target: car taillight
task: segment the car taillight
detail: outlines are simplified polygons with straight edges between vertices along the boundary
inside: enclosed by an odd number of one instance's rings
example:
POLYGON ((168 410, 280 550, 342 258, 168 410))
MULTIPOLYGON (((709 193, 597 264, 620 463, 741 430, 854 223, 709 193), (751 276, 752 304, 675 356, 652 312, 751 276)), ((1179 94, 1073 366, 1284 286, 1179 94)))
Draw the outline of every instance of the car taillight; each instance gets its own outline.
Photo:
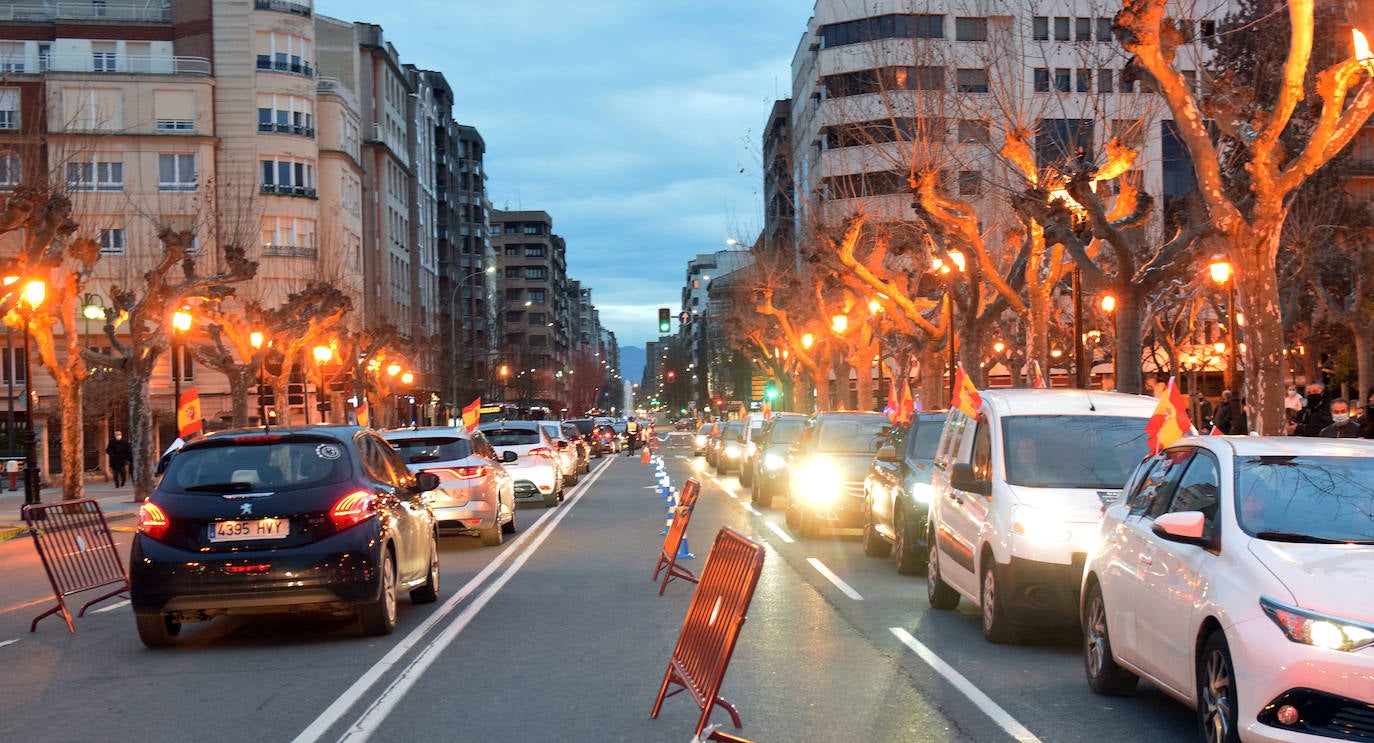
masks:
POLYGON ((552 459, 556 456, 554 450, 547 447, 537 447, 528 451, 528 455, 533 456, 541 456, 552 459))
POLYGON ((169 519, 163 510, 155 504, 150 502, 145 502, 140 506, 137 516, 137 527, 139 532, 152 539, 160 539, 164 536, 170 525, 169 519))
POLYGON ((336 529, 341 530, 351 527, 368 519, 374 514, 373 507, 375 497, 372 493, 365 491, 355 491, 339 499, 330 510, 330 517, 336 529))
POLYGON ((471 480, 480 479, 484 477, 490 472, 490 468, 484 465, 473 465, 471 466, 461 466, 450 468, 442 468, 427 470, 437 475, 443 480, 471 480))

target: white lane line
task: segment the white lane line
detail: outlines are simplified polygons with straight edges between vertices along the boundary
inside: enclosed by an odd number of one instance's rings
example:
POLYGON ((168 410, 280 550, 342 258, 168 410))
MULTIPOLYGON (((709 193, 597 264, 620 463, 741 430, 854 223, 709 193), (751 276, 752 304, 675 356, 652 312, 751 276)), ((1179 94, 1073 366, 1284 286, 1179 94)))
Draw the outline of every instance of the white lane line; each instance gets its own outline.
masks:
POLYGON ((863 597, 843 580, 826 566, 818 558, 807 558, 808 563, 850 598, 857 601, 862 601, 863 597))
MULTIPOLYGON (((438 624, 446 619, 460 603, 478 590, 503 564, 524 551, 531 551, 542 542, 542 536, 536 538, 542 524, 555 515, 568 512, 565 505, 548 510, 519 536, 505 549, 419 626, 403 639, 337 698, 304 730, 294 739, 292 743, 310 743, 318 740, 349 711, 378 680, 394 666, 438 624)), ((575 495, 568 502, 575 502, 609 465, 608 459, 574 489, 575 495)))
POLYGON ((10 639, 12 640, 0 641, 0 647, 2 647, 17 643, 19 639, 10 639))
POLYGON ((752 514, 756 516, 760 516, 763 514, 755 508, 749 503, 741 502, 741 506, 746 510, 752 514))
POLYGON ((765 521, 765 526, 773 532, 785 543, 793 543, 795 540, 789 533, 772 520, 765 521))
POLYGON ((904 629, 897 627, 891 627, 890 632, 967 697, 1005 731, 1015 739, 1023 743, 1040 743, 1040 739, 1033 734, 962 675, 904 629))
POLYGON ((106 607, 95 610, 91 613, 104 613, 117 610, 129 605, 130 601, 126 599, 106 607))

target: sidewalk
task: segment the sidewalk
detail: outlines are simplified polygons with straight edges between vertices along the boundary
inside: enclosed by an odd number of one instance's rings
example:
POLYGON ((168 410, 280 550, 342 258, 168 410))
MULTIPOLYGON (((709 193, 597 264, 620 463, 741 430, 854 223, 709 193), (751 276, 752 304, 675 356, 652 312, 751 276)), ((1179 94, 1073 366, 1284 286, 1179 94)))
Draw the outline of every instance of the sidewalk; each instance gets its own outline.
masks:
MULTIPOLYGON (((134 490, 131 483, 116 489, 111 481, 101 482, 86 482, 84 497, 97 500, 104 515, 117 531, 120 526, 116 522, 135 518, 139 505, 133 501, 134 490)), ((9 491, 7 480, 0 480, 0 485, 6 486, 0 492, 0 543, 25 534, 21 513, 24 500, 23 483, 21 479, 18 490, 9 491)), ((62 492, 60 487, 45 487, 40 491, 41 503, 50 504, 61 501, 62 492)))

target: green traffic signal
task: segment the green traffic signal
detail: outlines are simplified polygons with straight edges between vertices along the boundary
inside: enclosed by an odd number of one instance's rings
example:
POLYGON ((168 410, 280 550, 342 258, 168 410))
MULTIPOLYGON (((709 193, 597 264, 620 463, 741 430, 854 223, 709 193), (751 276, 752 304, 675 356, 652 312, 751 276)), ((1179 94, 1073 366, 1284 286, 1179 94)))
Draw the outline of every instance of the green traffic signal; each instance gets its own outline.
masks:
POLYGON ((775 383, 769 381, 764 390, 764 395, 767 400, 774 400, 779 396, 779 392, 775 383))
POLYGON ((671 313, 670 308, 659 308, 658 315, 658 330, 660 334, 667 334, 671 333, 671 313))

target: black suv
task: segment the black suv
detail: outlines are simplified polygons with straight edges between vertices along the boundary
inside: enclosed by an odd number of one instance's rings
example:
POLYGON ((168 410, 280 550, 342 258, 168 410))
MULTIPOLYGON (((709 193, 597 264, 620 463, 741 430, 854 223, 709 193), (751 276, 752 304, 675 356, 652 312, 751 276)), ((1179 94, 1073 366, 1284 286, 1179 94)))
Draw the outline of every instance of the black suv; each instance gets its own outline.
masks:
POLYGON ((229 614, 293 613, 306 610, 359 616, 364 633, 378 635, 392 633, 397 621, 397 593, 408 590, 412 603, 431 603, 439 597, 439 556, 436 518, 425 495, 439 486, 439 477, 429 472, 412 473, 394 448, 376 432, 369 428, 322 426, 228 430, 185 445, 170 460, 165 474, 140 510, 130 558, 129 593, 140 639, 150 648, 170 645, 184 624, 229 614))
POLYGON ((932 489, 931 480, 935 453, 946 417, 946 410, 918 412, 909 426, 896 427, 878 449, 864 482, 865 508, 864 552, 871 557, 891 557, 899 573, 907 575, 923 574, 928 546, 926 542, 932 489))
POLYGON ((579 435, 586 444, 590 455, 600 458, 606 451, 601 437, 597 435, 597 425, 595 420, 591 418, 581 418, 564 421, 565 426, 570 424, 575 427, 579 435))

